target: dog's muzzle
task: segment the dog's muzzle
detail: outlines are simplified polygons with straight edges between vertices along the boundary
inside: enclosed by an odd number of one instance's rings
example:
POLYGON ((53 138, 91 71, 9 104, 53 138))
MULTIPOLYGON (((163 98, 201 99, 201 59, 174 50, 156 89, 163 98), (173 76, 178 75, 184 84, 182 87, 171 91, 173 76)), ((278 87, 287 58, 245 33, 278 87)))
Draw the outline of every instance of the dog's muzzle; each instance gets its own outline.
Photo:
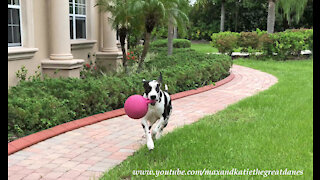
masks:
POLYGON ((149 98, 155 102, 150 103, 153 107, 155 105, 157 100, 155 95, 151 95, 153 96, 149 96, 151 97, 149 98))
POLYGON ((156 100, 153 102, 149 104, 153 106, 156 104, 157 100, 156 100))

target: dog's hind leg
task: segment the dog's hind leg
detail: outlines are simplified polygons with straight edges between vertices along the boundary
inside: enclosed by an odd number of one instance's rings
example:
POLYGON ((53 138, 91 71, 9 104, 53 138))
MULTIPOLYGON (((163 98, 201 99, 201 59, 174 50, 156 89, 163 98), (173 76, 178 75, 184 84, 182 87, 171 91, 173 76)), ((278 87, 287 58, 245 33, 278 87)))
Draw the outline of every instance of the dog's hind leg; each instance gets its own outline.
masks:
POLYGON ((157 132, 156 139, 159 139, 162 135, 163 129, 167 126, 169 119, 170 115, 171 117, 172 110, 171 99, 169 102, 169 106, 166 108, 165 113, 164 113, 162 118, 159 120, 161 120, 157 126, 157 132))
POLYGON ((162 120, 164 121, 160 124, 159 125, 157 134, 156 137, 155 135, 156 139, 158 139, 162 136, 163 130, 167 125, 168 123, 169 118, 164 119, 166 120, 162 120))
POLYGON ((141 124, 142 122, 142 126, 145 131, 147 146, 149 150, 153 150, 154 148, 154 144, 151 134, 150 130, 151 126, 149 126, 147 120, 143 118, 141 124))

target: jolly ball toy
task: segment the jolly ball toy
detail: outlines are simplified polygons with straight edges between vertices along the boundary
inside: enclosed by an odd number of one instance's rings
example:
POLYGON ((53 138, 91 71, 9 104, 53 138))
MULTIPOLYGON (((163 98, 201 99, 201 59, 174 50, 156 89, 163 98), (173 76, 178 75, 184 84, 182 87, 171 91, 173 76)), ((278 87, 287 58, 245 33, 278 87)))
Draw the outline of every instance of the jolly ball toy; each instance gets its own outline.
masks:
POLYGON ((132 95, 125 101, 124 108, 125 112, 130 118, 135 119, 139 119, 145 116, 148 110, 148 104, 154 102, 154 100, 150 100, 140 95, 132 95))

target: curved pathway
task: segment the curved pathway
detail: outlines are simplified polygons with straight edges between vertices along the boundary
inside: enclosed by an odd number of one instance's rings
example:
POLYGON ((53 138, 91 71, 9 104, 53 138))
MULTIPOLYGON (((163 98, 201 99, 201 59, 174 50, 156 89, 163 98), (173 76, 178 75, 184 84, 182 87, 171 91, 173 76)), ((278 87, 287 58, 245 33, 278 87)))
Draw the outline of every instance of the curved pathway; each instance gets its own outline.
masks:
MULTIPOLYGON (((64 179, 74 180, 81 179, 97 179, 105 171, 115 166, 120 163, 135 152, 146 141, 143 137, 144 132, 140 124, 140 120, 133 120, 125 115, 103 121, 64 133, 31 146, 8 156, 8 180, 33 179, 31 180, 42 179, 51 180, 64 179)), ((211 90, 201 93, 181 98, 173 101, 173 112, 171 116, 165 132, 172 131, 174 128, 195 122, 200 118, 206 115, 215 113, 229 105, 263 90, 267 89, 277 82, 277 78, 269 74, 249 68, 237 65, 233 65, 231 70, 234 75, 234 79, 228 83, 211 90)))

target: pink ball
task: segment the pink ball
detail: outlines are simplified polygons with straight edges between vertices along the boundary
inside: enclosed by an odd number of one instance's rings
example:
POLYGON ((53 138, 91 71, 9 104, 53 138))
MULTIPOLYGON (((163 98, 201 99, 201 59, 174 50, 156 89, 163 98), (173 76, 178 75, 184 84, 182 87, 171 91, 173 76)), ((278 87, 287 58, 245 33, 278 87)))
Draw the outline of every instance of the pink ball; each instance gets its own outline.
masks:
POLYGON ((132 95, 126 100, 124 105, 125 113, 131 118, 135 119, 139 119, 145 116, 148 110, 148 103, 153 102, 152 100, 147 99, 140 95, 132 95))

